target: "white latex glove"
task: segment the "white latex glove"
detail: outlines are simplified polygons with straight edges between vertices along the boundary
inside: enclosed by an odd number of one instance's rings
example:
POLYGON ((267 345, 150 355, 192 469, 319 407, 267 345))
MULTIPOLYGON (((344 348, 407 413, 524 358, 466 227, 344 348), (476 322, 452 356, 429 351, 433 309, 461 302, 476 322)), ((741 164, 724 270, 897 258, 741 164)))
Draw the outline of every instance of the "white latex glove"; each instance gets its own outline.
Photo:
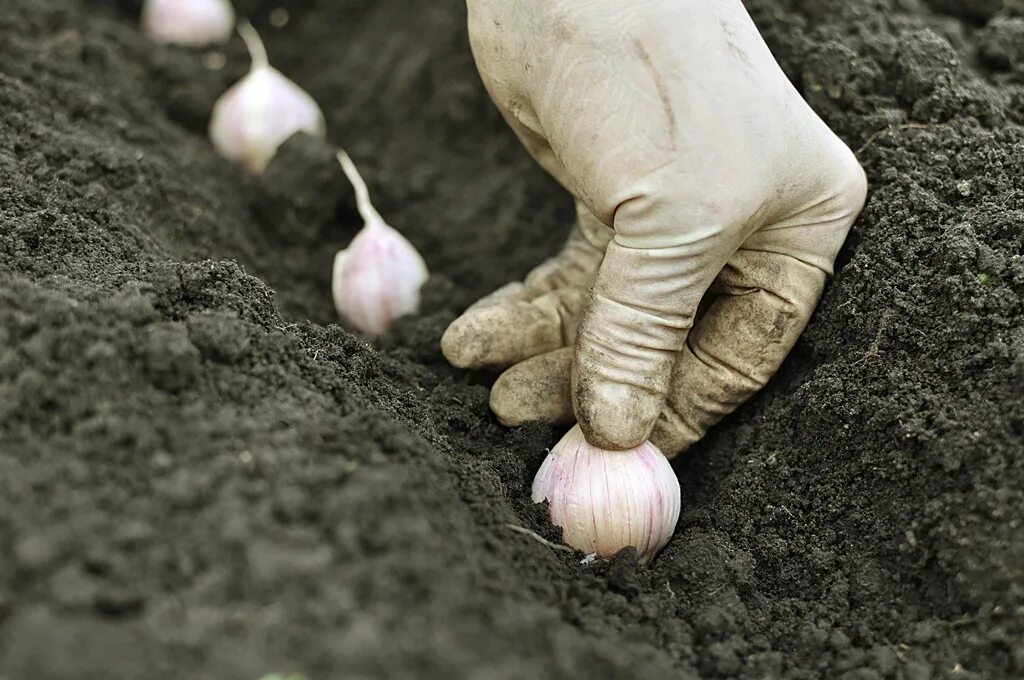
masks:
POLYGON ((651 438, 670 457, 690 445, 769 380, 806 326, 839 250, 866 197, 866 178, 853 154, 802 99, 783 74, 739 0, 468 0, 471 46, 484 83, 509 124, 535 159, 577 198, 579 221, 563 252, 531 273, 524 283, 510 284, 473 306, 448 329, 441 344, 448 360, 460 367, 510 366, 492 389, 491 407, 505 424, 577 419, 590 444, 624 450, 651 438), (698 318, 698 305, 710 289, 709 303, 698 318))

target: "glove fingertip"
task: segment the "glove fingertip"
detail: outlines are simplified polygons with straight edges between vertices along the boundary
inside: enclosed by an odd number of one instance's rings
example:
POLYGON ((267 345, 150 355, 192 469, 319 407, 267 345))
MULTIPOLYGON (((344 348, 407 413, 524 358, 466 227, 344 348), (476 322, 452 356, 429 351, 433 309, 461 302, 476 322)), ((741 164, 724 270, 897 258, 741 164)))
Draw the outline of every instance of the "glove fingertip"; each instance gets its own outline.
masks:
POLYGON ((526 360, 512 367, 500 376, 492 387, 489 407, 503 425, 513 427, 532 422, 567 423, 574 421, 570 388, 570 375, 572 356, 571 350, 567 348, 526 360))
POLYGON ((444 333, 441 339, 441 351, 450 364, 459 368, 474 368, 480 365, 481 354, 478 350, 477 344, 474 340, 477 325, 470 315, 464 315, 451 323, 444 333))
POLYGON ((632 386, 605 382, 580 381, 576 383, 573 390, 575 415, 587 441, 594 446, 609 450, 625 450, 635 448, 648 440, 664 404, 664 398, 632 386))

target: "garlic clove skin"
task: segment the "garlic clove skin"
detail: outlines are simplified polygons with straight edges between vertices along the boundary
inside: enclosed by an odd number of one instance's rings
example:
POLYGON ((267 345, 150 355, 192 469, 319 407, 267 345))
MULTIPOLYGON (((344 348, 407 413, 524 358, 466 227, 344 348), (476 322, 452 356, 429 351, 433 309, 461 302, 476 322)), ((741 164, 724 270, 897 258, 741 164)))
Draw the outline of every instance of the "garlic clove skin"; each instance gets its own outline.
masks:
POLYGON ((394 319, 418 311, 421 287, 429 277, 427 266, 415 247, 395 229, 386 223, 371 202, 367 186, 353 161, 345 151, 338 151, 337 159, 355 191, 357 209, 364 220, 364 226, 346 250, 339 251, 335 257, 332 281, 332 294, 338 314, 364 333, 378 335, 386 331, 394 319))
POLYGON ((227 91, 216 103, 210 125, 210 136, 215 148, 224 158, 240 164, 255 175, 261 173, 284 142, 294 134, 304 132, 321 138, 325 136, 326 126, 323 116, 316 102, 300 88, 271 66, 253 71, 227 91))
POLYGON ((542 464, 533 482, 532 499, 535 503, 548 501, 550 521, 563 529, 563 542, 587 554, 609 557, 626 547, 633 547, 638 551, 641 564, 649 563, 671 538, 679 517, 681 500, 679 483, 669 462, 657 447, 649 442, 627 451, 610 451, 591 446, 577 424, 556 445, 542 464))
POLYGON ((268 63, 265 50, 255 30, 247 23, 238 26, 252 57, 253 64, 249 73, 220 97, 215 105, 209 128, 211 140, 218 153, 227 159, 242 165, 252 173, 259 174, 264 170, 280 146, 295 133, 302 132, 322 138, 326 135, 326 123, 321 110, 312 97, 268 63))
POLYGON ((172 44, 190 47, 201 47, 226 42, 233 32, 235 23, 235 12, 229 0, 146 0, 142 8, 141 21, 143 32, 153 41, 164 44, 172 44))
POLYGON ((395 229, 381 221, 367 224, 356 236, 348 248, 337 253, 334 262, 332 293, 337 312, 363 333, 377 335, 386 332, 395 318, 417 312, 419 305, 421 288, 429 276, 426 264, 413 245, 395 229))

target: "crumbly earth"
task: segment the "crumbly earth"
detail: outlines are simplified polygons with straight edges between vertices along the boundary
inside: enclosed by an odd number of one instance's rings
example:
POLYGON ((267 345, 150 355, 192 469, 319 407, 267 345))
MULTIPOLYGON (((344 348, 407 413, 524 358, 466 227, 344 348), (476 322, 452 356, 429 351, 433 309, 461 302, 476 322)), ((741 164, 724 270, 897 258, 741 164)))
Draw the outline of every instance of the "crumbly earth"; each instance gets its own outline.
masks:
POLYGON ((270 673, 301 673, 308 678, 903 678, 1018 678, 1024 675, 1024 8, 1018 0, 751 0, 747 4, 784 68, 815 108, 859 153, 873 188, 818 312, 790 359, 769 387, 675 463, 685 496, 677 535, 653 566, 638 569, 634 553, 591 566, 508 528, 518 525, 558 539, 528 498, 532 474, 560 433, 549 426, 504 430, 486 409, 490 375, 447 368, 437 345, 445 325, 478 296, 522 274, 558 247, 572 216, 571 202, 531 162, 495 113, 474 73, 459 0, 306 0, 236 3, 264 31, 272 60, 323 103, 334 143, 344 144, 363 168, 381 211, 422 250, 433 272, 423 312, 372 343, 337 326, 328 291, 331 257, 359 227, 350 191, 324 142, 293 138, 261 180, 216 158, 203 133, 213 100, 248 67, 238 39, 219 55, 151 46, 135 29, 139 0, 6 0, 0 26, 0 679, 167 678, 254 680, 270 673), (284 27, 270 27, 270 12, 281 4, 291 13, 284 27))

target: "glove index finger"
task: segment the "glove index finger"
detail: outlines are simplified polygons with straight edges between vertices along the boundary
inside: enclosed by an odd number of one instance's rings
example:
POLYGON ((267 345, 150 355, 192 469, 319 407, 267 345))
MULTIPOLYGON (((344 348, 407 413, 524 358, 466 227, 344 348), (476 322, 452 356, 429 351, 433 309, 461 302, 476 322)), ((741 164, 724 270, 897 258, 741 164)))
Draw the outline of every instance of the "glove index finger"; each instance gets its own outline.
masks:
POLYGON ((689 232, 689 242, 673 246, 653 248, 630 248, 613 241, 608 250, 589 301, 582 315, 576 341, 572 376, 574 411, 588 441, 597 447, 620 450, 633 448, 648 439, 664 406, 674 366, 694 318, 698 304, 728 256, 717 230, 689 232))

